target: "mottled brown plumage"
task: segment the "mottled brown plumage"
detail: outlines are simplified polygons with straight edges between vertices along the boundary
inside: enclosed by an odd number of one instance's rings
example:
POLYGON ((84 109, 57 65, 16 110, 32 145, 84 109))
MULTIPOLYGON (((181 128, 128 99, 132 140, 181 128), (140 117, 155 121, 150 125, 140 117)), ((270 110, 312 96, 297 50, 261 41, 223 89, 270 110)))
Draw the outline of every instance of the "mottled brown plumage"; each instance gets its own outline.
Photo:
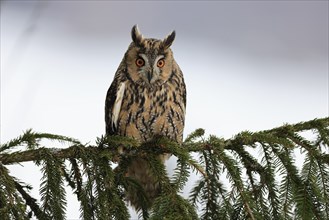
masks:
MULTIPOLYGON (((145 38, 141 35, 136 26, 134 26, 131 33, 133 42, 130 45, 116 73, 113 81, 107 93, 105 108, 106 135, 119 135, 132 137, 140 142, 148 141, 157 136, 165 136, 181 144, 183 137, 186 101, 186 90, 182 72, 174 59, 170 47, 176 35, 174 31, 163 40, 159 40, 150 38, 145 38)), ((139 181, 151 201, 156 197, 159 191, 158 185, 152 176, 147 162, 143 159, 138 159, 133 161, 127 171, 127 175, 139 181)), ((134 194, 127 192, 127 197, 133 206, 140 207, 134 194)), ((162 155, 158 157, 164 161, 166 156, 162 155)))

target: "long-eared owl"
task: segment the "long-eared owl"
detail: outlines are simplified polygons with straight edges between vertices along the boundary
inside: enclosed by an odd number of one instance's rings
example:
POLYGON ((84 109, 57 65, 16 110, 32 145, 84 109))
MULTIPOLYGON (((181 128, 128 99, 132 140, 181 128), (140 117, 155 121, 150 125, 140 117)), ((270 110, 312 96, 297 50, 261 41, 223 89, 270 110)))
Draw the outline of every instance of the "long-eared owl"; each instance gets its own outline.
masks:
MULTIPOLYGON (((180 143, 182 142, 185 116, 186 100, 186 89, 182 72, 174 59, 172 51, 170 48, 175 38, 175 30, 162 40, 150 38, 143 38, 136 25, 131 30, 132 41, 127 50, 116 72, 112 83, 107 93, 105 107, 106 135, 118 135, 131 137, 142 143, 150 140, 156 136, 164 136, 180 143)), ((127 171, 127 176, 134 178, 144 189, 146 194, 151 202, 155 199, 159 192, 159 187, 154 177, 152 177, 148 163, 145 159, 137 159, 132 162, 127 171)), ((137 195, 127 192, 127 198, 134 207, 140 207, 137 202, 137 195)), ((168 158, 164 155, 158 156, 163 161, 168 158)))

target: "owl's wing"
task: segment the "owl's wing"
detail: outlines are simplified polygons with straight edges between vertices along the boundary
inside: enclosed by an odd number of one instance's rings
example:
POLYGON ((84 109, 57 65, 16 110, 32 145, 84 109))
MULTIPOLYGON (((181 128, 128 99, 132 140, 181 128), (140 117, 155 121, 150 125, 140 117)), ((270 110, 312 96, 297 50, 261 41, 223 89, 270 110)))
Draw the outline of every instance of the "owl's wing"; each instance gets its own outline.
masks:
POLYGON ((105 103, 105 114, 106 130, 106 134, 109 135, 117 134, 117 126, 119 114, 121 109, 122 101, 124 96, 125 88, 125 82, 120 80, 119 79, 119 74, 116 74, 116 76, 113 81, 109 89, 108 90, 105 103))
POLYGON ((184 79, 182 70, 180 68, 176 62, 175 61, 175 65, 177 69, 180 81, 179 87, 180 89, 179 91, 181 96, 184 109, 184 116, 186 112, 186 87, 184 79))

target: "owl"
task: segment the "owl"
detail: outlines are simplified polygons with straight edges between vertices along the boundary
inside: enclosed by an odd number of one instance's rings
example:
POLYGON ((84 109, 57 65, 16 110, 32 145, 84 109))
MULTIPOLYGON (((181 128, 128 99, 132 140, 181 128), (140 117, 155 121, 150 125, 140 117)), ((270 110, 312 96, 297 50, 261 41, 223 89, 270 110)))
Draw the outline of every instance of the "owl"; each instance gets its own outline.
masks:
MULTIPOLYGON (((182 72, 179 67, 174 58, 173 53, 170 47, 175 39, 175 31, 172 32, 162 40, 150 38, 144 38, 135 24, 131 32, 132 42, 129 46, 116 72, 112 83, 107 93, 105 104, 106 135, 116 135, 127 136, 135 139, 141 143, 151 140, 157 136, 163 136, 179 143, 182 143, 186 106, 186 88, 182 72)), ((151 173, 149 163, 143 158, 133 160, 127 170, 127 176, 135 179, 143 188, 151 204, 158 195, 160 190, 159 185, 151 173)), ((137 197, 134 193, 127 192, 127 199, 136 209, 140 208, 137 197)), ((169 156, 160 154, 159 158, 163 163, 169 156)))

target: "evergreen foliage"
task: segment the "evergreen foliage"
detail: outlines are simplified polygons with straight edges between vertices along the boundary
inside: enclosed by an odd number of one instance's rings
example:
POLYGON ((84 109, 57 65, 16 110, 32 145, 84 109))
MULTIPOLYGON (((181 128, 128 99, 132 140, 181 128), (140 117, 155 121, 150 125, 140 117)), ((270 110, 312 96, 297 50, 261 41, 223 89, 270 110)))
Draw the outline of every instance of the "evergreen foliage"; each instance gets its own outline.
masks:
POLYGON ((227 140, 213 136, 205 137, 204 130, 198 129, 187 137, 182 145, 160 137, 142 145, 131 139, 117 136, 98 138, 95 145, 84 145, 72 138, 45 133, 38 133, 28 130, 21 136, 0 146, 0 219, 28 219, 34 216, 38 219, 65 219, 66 207, 66 198, 65 185, 69 185, 73 190, 80 204, 81 219, 130 219, 125 198, 125 190, 135 191, 139 196, 141 207, 138 211, 141 219, 284 219, 329 219, 329 118, 323 118, 291 125, 286 125, 266 131, 254 132, 244 131, 227 140), (161 188, 161 194, 152 205, 137 181, 125 175, 126 170, 132 160, 139 157, 146 158, 161 188), (40 205, 29 193, 30 187, 10 174, 6 165, 27 162, 32 161, 41 168, 42 176, 40 187, 40 205), (172 176, 168 177, 165 167, 157 158, 157 154, 169 153, 177 157, 177 165, 172 176), (180 195, 192 172, 198 173, 200 178, 196 182, 187 199, 180 195), (41 140, 53 140, 70 146, 66 148, 45 148, 40 145, 41 140), (298 150, 304 157, 301 167, 297 166, 295 154, 298 150), (305 130, 313 132, 312 138, 304 134, 305 130), (117 151, 119 147, 123 149, 124 154, 117 151), (121 165, 116 166, 119 160, 121 165))

